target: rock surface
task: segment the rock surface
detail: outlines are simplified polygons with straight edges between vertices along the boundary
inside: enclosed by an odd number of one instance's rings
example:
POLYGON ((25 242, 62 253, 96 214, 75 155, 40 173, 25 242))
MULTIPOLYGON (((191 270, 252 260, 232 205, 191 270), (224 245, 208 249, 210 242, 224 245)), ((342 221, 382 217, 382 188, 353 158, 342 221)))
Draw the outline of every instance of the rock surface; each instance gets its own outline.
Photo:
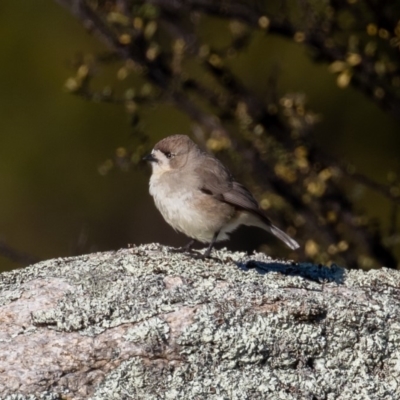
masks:
POLYGON ((247 255, 223 250, 214 253, 222 262, 195 260, 183 254, 170 253, 168 247, 152 244, 123 250, 48 261, 0 275, 0 399, 8 399, 177 399, 400 399, 400 272, 387 269, 368 271, 347 271, 336 266, 327 267, 273 260, 262 254, 247 255))

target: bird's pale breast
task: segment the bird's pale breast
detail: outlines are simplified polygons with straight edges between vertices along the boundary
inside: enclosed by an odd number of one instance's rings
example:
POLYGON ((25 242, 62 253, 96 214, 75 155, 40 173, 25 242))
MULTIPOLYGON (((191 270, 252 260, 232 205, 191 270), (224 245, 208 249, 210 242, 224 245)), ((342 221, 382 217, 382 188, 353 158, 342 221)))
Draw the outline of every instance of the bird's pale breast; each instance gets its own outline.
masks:
POLYGON ((190 237, 202 242, 211 242, 215 232, 219 231, 231 218, 234 212, 234 208, 215 199, 211 196, 203 193, 188 182, 181 182, 175 177, 168 179, 164 176, 157 177, 153 175, 150 180, 150 193, 153 197, 156 205, 166 221, 169 224, 175 229, 185 234, 190 237))

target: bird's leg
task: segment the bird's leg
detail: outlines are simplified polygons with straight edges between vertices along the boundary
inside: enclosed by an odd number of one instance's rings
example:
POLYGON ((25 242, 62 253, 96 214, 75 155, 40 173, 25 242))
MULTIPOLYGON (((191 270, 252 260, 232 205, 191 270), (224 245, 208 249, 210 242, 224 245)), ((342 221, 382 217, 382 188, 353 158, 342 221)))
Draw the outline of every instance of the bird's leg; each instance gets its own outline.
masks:
POLYGON ((190 241, 188 244, 180 248, 170 250, 173 252, 190 252, 192 258, 199 259, 213 258, 210 256, 213 247, 218 237, 220 231, 217 231, 214 235, 205 253, 204 254, 198 253, 198 252, 191 249, 191 247, 195 242, 195 240, 190 241))
POLYGON ((209 258, 219 262, 222 262, 218 259, 213 257, 211 257, 211 252, 214 245, 217 239, 218 235, 220 231, 217 231, 214 235, 207 249, 204 254, 198 253, 191 253, 191 257, 195 258, 196 259, 205 260, 203 259, 209 258))
POLYGON ((195 242, 194 238, 193 240, 192 240, 180 249, 182 249, 182 251, 189 251, 193 250, 191 248, 195 242))
POLYGON ((191 248, 195 242, 195 240, 194 239, 189 242, 189 243, 182 247, 170 250, 173 252, 191 252, 191 248))
POLYGON ((206 251, 203 256, 205 258, 210 258, 211 251, 216 241, 220 231, 217 231, 214 235, 211 242, 210 243, 206 251))

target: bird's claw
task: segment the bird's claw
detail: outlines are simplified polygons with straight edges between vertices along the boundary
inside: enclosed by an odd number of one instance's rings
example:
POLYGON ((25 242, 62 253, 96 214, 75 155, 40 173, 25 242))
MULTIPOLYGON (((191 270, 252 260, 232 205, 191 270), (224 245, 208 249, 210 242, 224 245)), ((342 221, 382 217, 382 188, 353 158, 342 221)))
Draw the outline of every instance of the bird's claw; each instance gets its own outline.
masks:
POLYGON ((213 257, 209 254, 207 252, 203 254, 204 253, 194 252, 194 251, 189 254, 188 255, 193 258, 199 260, 212 260, 220 263, 222 262, 219 258, 213 257))
POLYGON ((201 253, 198 251, 188 248, 185 246, 183 247, 170 249, 171 252, 176 253, 182 253, 186 254, 190 257, 197 260, 212 260, 217 262, 221 262, 221 260, 215 257, 213 257, 206 251, 205 253, 201 253))

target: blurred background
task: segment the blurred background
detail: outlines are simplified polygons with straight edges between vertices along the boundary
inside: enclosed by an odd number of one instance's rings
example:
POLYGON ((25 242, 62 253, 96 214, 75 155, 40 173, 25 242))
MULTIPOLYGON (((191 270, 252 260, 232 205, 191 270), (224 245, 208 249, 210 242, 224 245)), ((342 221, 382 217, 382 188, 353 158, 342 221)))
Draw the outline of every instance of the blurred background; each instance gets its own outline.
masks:
MULTIPOLYGON (((75 74, 76 59, 107 51, 104 44, 85 30, 81 22, 53 0, 38 0, 31 2, 3 0, 0 5, 0 242, 3 249, 0 255, 0 270, 8 270, 26 265, 29 261, 69 256, 97 251, 114 250, 133 244, 156 242, 176 246, 186 244, 187 238, 173 231, 158 213, 148 192, 149 167, 140 164, 131 168, 107 168, 108 163, 119 154, 138 145, 131 119, 124 105, 90 100, 71 94, 69 78, 75 74)), ((301 44, 282 37, 255 33, 245 51, 232 61, 232 66, 246 86, 260 95, 268 91, 268 78, 277 71, 277 90, 281 93, 305 93, 308 106, 320 119, 313 129, 313 138, 318 145, 338 158, 354 165, 359 172, 383 184, 400 173, 400 146, 399 121, 350 85, 340 86, 326 63, 315 63, 301 44)), ((146 151, 159 139, 175 133, 192 133, 193 121, 171 104, 160 103, 156 105, 145 105, 141 111, 140 128, 150 139, 142 145, 146 151)), ((393 226, 394 210, 389 199, 355 182, 348 187, 349 197, 356 202, 356 207, 374 219, 384 233, 393 226)), ((222 245, 232 249, 253 251, 272 238, 257 230, 237 232, 233 241, 222 245)), ((214 18, 204 21, 201 32, 203 38, 223 47, 229 29, 214 18)), ((98 64, 95 73, 106 83, 112 72, 98 64)), ((309 237, 295 237, 304 245, 309 237)), ((399 254, 399 242, 394 245, 394 253, 399 254)), ((318 243, 318 231, 313 239, 318 243)))

